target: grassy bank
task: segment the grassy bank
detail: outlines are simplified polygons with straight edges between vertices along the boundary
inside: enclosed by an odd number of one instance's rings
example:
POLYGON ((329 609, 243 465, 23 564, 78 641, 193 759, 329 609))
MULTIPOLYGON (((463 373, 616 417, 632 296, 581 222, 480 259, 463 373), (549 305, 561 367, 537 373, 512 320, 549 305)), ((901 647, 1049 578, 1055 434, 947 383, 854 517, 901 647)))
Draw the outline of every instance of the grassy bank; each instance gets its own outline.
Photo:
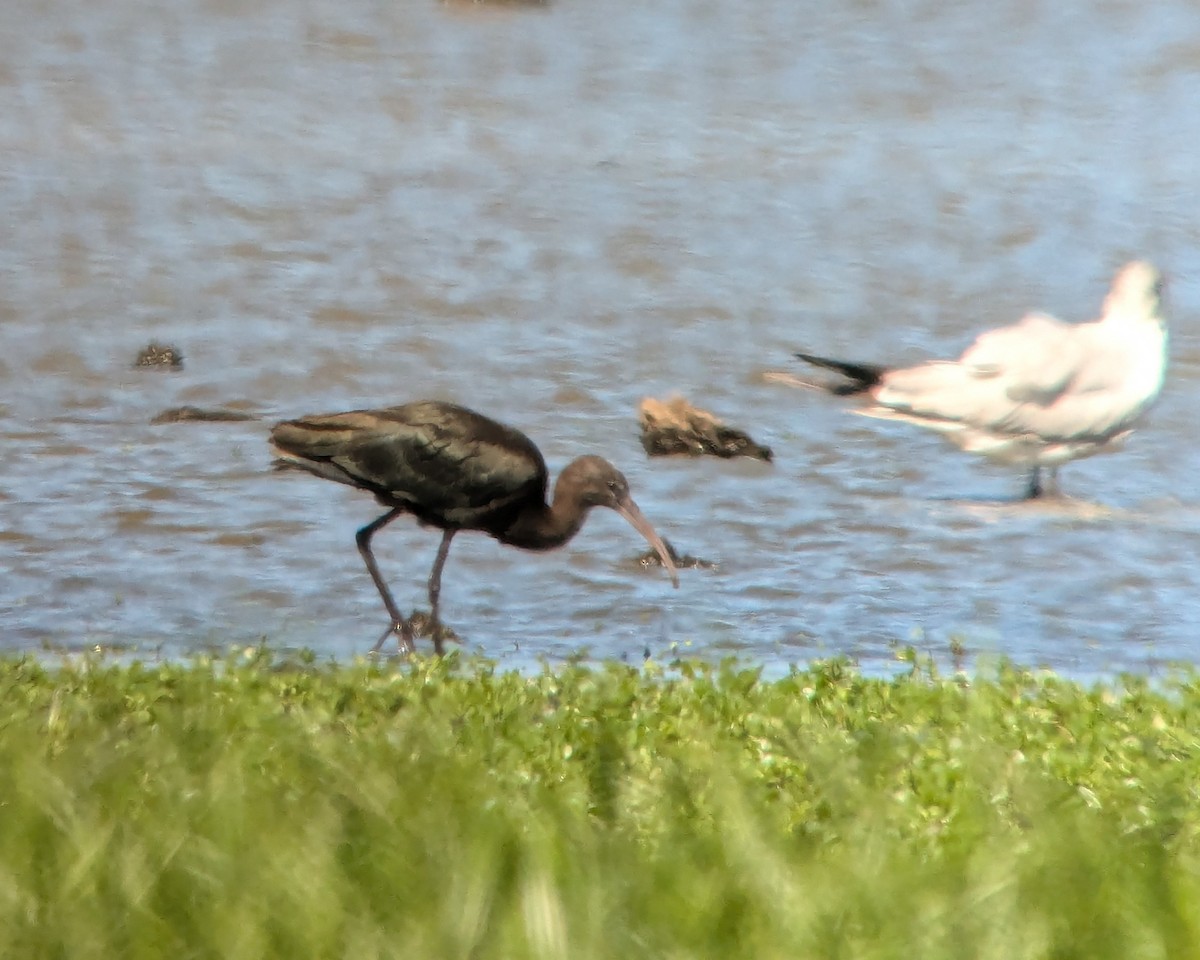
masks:
POLYGON ((892 681, 863 678, 835 663, 766 683, 750 670, 684 667, 665 676, 648 669, 562 667, 529 678, 451 659, 397 667, 282 665, 260 654, 223 661, 141 667, 92 662, 58 668, 31 661, 0 661, 0 956, 230 958, 695 958, 1185 958, 1200 955, 1200 682, 1191 676, 1159 691, 1136 682, 1095 690, 1010 669, 973 682, 917 676, 892 681))

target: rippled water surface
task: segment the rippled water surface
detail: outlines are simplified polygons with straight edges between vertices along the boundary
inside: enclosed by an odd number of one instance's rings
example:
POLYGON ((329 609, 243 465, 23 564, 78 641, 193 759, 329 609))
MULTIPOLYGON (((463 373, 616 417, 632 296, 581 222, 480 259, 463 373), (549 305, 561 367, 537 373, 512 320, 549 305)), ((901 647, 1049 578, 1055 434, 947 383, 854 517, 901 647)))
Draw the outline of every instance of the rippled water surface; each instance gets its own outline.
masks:
MULTIPOLYGON (((444 576, 443 613, 472 649, 519 664, 587 649, 599 656, 735 653, 771 668, 841 653, 883 670, 909 642, 949 665, 960 642, 970 663, 1006 656, 1087 677, 1196 659, 1200 611, 1197 309, 1200 305, 1200 11, 1188 0, 858 1, 830 4, 558 0, 544 9, 413 0, 107 2, 8 0, 0 11, 0 578, 0 643, 9 649, 126 645, 167 654, 257 640, 343 658, 367 649, 385 620, 354 546, 353 531, 380 512, 367 495, 311 478, 271 473, 265 432, 280 417, 434 397, 454 399, 521 427, 541 445, 553 472, 578 453, 599 452, 623 468, 644 511, 679 549, 717 562, 716 570, 684 570, 679 591, 632 559, 644 546, 619 518, 603 510, 565 550, 524 555, 476 534, 457 538, 444 576), (1065 467, 1068 506, 1014 505, 1021 477, 964 456, 907 427, 853 418, 832 400, 763 380, 798 348, 878 360, 958 353, 979 330, 1039 308, 1076 321, 1094 317, 1113 270, 1134 255, 1157 261, 1170 276, 1172 367, 1163 400, 1122 452, 1065 467), (775 448, 776 462, 647 459, 637 441, 637 402, 678 391, 775 448), (262 418, 243 422, 151 424, 157 412, 181 405, 230 406, 262 418), (178 346, 186 357, 179 372, 134 369, 133 358, 152 339, 178 346)), ((377 551, 403 607, 419 606, 438 535, 403 519, 377 537, 377 551)))

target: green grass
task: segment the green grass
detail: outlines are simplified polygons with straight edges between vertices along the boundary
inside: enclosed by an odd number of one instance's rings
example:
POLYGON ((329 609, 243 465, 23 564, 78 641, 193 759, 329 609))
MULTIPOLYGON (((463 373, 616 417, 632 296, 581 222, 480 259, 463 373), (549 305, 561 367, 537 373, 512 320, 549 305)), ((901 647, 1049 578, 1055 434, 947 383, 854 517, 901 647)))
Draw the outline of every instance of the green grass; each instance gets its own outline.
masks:
POLYGON ((867 679, 836 662, 768 682, 740 667, 561 667, 530 677, 452 658, 402 666, 285 664, 255 652, 221 661, 143 666, 92 660, 53 667, 35 660, 0 660, 0 957, 414 958, 781 958, 1186 958, 1200 956, 1200 680, 1188 674, 1154 689, 1137 679, 1094 689, 1006 667, 980 681, 916 674, 896 680, 867 679))

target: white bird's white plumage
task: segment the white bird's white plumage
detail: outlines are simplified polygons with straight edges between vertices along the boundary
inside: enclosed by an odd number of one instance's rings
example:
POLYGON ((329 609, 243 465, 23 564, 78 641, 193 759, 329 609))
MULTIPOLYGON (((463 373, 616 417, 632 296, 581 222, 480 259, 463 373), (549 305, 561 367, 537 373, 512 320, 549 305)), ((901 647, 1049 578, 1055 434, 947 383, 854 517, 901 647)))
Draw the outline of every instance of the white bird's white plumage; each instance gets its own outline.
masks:
POLYGON ((1119 445, 1158 396, 1164 380, 1168 339, 1160 273, 1149 263, 1134 260, 1117 273, 1098 320, 1072 325, 1043 314, 1029 314, 1016 324, 982 333, 958 360, 930 362, 907 368, 893 369, 850 364, 802 354, 802 359, 838 371, 856 382, 856 386, 832 388, 837 393, 861 392, 870 402, 857 412, 873 417, 904 420, 939 432, 961 449, 1031 469, 1030 496, 1041 493, 1039 471, 1119 445))

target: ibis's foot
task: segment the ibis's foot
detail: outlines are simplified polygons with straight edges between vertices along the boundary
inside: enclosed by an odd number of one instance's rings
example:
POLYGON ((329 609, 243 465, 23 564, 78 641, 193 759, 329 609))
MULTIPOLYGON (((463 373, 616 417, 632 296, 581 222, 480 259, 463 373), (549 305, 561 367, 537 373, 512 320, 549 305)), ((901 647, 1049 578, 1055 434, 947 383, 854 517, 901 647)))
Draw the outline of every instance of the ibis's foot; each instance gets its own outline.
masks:
POLYGON ((371 649, 371 655, 378 654, 385 642, 394 635, 397 639, 398 649, 401 654, 410 654, 415 653, 415 643, 413 637, 413 627, 409 621, 400 620, 392 624, 381 636, 371 649))
POLYGON ((410 620, 413 629, 414 635, 428 637, 433 641, 435 650, 439 655, 444 653, 444 642, 449 641, 461 643, 461 638, 455 631, 424 611, 417 610, 412 613, 410 620))

